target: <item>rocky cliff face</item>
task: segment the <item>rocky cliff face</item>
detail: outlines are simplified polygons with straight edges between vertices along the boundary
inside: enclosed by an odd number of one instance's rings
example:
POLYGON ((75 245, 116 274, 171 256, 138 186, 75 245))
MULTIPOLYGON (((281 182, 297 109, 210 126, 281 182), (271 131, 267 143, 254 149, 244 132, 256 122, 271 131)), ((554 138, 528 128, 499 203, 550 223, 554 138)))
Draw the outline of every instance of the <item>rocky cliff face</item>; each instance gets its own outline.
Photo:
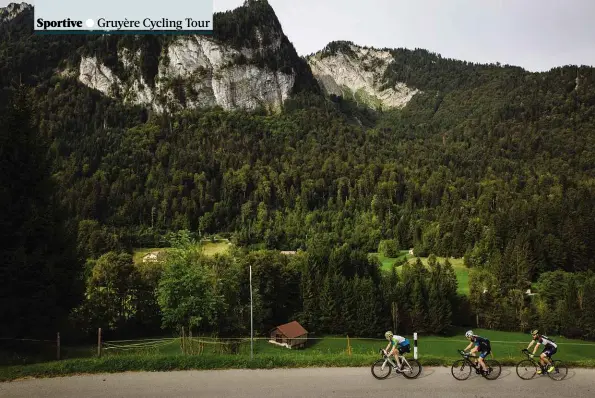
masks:
POLYGON ((360 47, 348 42, 335 42, 330 44, 323 50, 308 57, 308 62, 315 77, 327 93, 355 99, 358 103, 363 103, 372 107, 384 109, 404 107, 419 90, 408 86, 403 83, 398 83, 391 87, 384 88, 384 74, 391 63, 395 62, 392 54, 388 51, 360 47))
MULTIPOLYGON (((59 63, 54 59, 46 65, 39 65, 35 69, 45 68, 62 77, 74 77, 81 83, 110 97, 120 99, 125 103, 145 106, 159 112, 201 107, 219 106, 226 110, 251 110, 263 108, 269 111, 279 111, 290 96, 303 90, 320 91, 305 60, 299 57, 283 32, 275 13, 266 0, 246 0, 244 5, 233 10, 214 14, 214 32, 213 36, 193 35, 140 37, 136 36, 91 35, 86 38, 77 38, 77 45, 74 41, 63 42, 70 47, 68 61, 59 63)), ((9 22, 24 10, 23 17, 9 23, 18 24, 21 36, 23 30, 32 35, 32 29, 22 24, 32 24, 33 13, 30 5, 24 3, 19 5, 12 4, 0 11, 0 17, 9 22)), ((22 37, 15 38, 14 33, 11 40, 23 43, 43 42, 44 38, 22 37)), ((20 47, 29 48, 34 47, 21 43, 20 47)))
POLYGON ((22 12, 28 9, 32 9, 32 6, 28 4, 23 2, 24 3, 11 3, 6 6, 8 7, 0 8, 0 23, 7 22, 12 20, 22 12))
POLYGON ((251 110, 262 107, 271 111, 279 110, 290 95, 294 86, 296 73, 286 73, 250 64, 256 52, 248 47, 237 50, 208 37, 197 35, 179 37, 163 50, 153 88, 144 78, 139 68, 141 52, 131 52, 126 49, 119 51, 118 58, 123 64, 128 80, 123 80, 95 57, 82 57, 80 64, 78 77, 80 82, 109 96, 115 97, 121 96, 125 102, 150 106, 157 111, 168 109, 220 106, 226 110, 242 109, 251 110))
POLYGON ((403 83, 387 83, 385 72, 396 61, 390 51, 360 47, 348 42, 333 42, 317 53, 304 59, 298 56, 293 46, 286 37, 274 12, 266 0, 246 0, 243 6, 231 11, 214 14, 214 34, 210 36, 193 35, 140 37, 136 36, 93 35, 66 40, 53 37, 21 36, 32 33, 32 7, 26 3, 12 4, 0 11, 0 21, 5 21, 4 27, 19 26, 18 34, 5 34, 10 38, 13 52, 28 51, 32 48, 60 48, 63 56, 53 51, 42 57, 33 53, 29 58, 36 60, 34 66, 24 58, 20 66, 9 64, 15 77, 28 69, 33 76, 40 76, 40 70, 66 78, 74 77, 82 84, 125 103, 144 106, 158 112, 218 106, 226 110, 252 110, 263 108, 269 111, 278 111, 293 94, 305 91, 340 95, 377 109, 402 108, 420 91, 403 83))

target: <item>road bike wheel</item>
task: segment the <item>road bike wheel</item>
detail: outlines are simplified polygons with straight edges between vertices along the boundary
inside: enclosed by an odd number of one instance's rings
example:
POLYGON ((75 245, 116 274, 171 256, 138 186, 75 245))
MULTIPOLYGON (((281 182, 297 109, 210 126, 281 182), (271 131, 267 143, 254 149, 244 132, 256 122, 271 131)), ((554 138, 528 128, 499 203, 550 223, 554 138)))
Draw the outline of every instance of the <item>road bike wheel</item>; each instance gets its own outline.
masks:
POLYGON ((524 380, 530 380, 534 378, 537 373, 539 366, 535 362, 528 359, 526 359, 519 362, 516 366, 516 372, 519 377, 524 380))
POLYGON ((422 368, 422 366, 417 360, 413 359, 407 361, 409 365, 409 366, 405 365, 402 371, 403 376, 409 379, 414 379, 418 377, 421 372, 422 368))
POLYGON ((387 378, 390 374, 392 370, 392 365, 385 359, 379 359, 372 364, 371 369, 372 374, 376 379, 381 380, 387 378))
POLYGON ((456 380, 462 381, 468 379, 471 373, 472 369, 471 365, 466 362, 468 361, 463 360, 459 360, 454 362, 451 368, 451 373, 456 380))
POLYGON ((498 378, 500 376, 501 372, 501 366, 499 362, 495 360, 491 359, 493 360, 484 360, 485 363, 488 369, 489 374, 483 374, 482 372, 483 377, 489 380, 494 380, 498 378))
POLYGON ((567 367, 562 361, 558 360, 552 360, 555 369, 553 372, 549 372, 547 373, 550 378, 557 381, 560 381, 566 378, 568 372, 568 368, 567 367))

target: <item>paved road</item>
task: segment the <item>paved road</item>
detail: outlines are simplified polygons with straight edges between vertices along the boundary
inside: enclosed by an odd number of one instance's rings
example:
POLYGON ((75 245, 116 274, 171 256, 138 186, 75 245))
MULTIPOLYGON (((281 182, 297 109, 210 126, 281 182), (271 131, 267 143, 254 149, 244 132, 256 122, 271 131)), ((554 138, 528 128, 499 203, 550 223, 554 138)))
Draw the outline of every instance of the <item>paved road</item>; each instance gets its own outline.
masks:
POLYGON ((489 381, 473 374, 467 381, 457 381, 450 375, 450 368, 426 368, 418 379, 408 380, 396 375, 380 381, 373 378, 368 368, 330 368, 318 369, 308 368, 303 369, 249 370, 154 372, 90 375, 48 379, 29 379, 0 384, 0 397, 26 398, 43 397, 79 398, 106 397, 133 397, 137 398, 158 397, 246 397, 250 398, 281 397, 393 397, 397 394, 404 397, 445 398, 476 398, 485 397, 496 398, 509 397, 514 398, 549 397, 595 397, 595 370, 583 369, 570 370, 566 379, 558 382, 551 380, 547 376, 528 381, 519 380, 514 368, 503 368, 499 380, 489 381))

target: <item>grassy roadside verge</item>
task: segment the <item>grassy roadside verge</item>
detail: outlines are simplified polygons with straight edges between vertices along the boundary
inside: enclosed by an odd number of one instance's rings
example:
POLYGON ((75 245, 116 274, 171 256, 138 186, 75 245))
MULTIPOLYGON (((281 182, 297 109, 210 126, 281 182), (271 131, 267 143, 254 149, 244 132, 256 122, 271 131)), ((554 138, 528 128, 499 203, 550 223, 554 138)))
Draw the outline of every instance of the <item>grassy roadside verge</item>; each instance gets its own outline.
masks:
MULTIPOLYGON (((83 374, 114 373, 133 371, 164 371, 187 370, 252 369, 294 368, 315 367, 365 367, 369 366, 380 357, 367 354, 356 354, 349 356, 342 354, 335 355, 287 356, 257 356, 252 360, 247 356, 242 355, 192 356, 169 356, 165 355, 147 356, 140 356, 136 355, 64 360, 30 365, 4 367, 0 368, 0 382, 32 377, 38 378, 55 377, 83 374)), ((450 366, 456 358, 445 358, 425 356, 419 359, 423 366, 450 366)), ((595 360, 566 361, 568 367, 595 368, 595 360)), ((522 358, 495 358, 504 366, 514 366, 522 358)))

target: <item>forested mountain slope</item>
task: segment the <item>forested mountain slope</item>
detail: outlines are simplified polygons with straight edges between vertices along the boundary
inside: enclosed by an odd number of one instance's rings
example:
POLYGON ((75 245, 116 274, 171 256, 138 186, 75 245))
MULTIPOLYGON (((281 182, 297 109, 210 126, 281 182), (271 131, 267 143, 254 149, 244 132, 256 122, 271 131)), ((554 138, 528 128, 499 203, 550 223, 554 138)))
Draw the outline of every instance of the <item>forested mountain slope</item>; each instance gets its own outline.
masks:
MULTIPOLYGON (((417 91, 402 110, 384 111, 362 126, 349 122, 353 107, 337 96, 329 105, 317 97, 318 88, 306 63, 297 57, 267 2, 253 1, 236 10, 215 16, 215 40, 232 48, 256 48, 257 58, 238 62, 252 63, 269 70, 292 71, 297 83, 294 92, 314 92, 313 96, 291 101, 282 115, 223 111, 213 107, 147 116, 148 106, 130 107, 90 89, 68 73, 84 55, 94 54, 124 80, 128 71, 139 69, 142 83, 151 82, 156 70, 171 37, 123 37, 31 36, 31 9, 0 25, 2 85, 6 86, 18 76, 35 88, 40 129, 51 138, 56 177, 62 181, 65 202, 79 219, 94 218, 103 224, 130 230, 152 227, 159 230, 186 228, 203 232, 234 231, 242 243, 265 241, 269 247, 293 249, 305 245, 306 235, 325 233, 334 241, 349 241, 366 250, 374 250, 381 238, 397 240, 403 249, 414 245, 419 253, 470 255, 477 261, 486 260, 481 248, 495 246, 502 250, 527 243, 527 254, 540 268, 587 268, 593 264, 593 138, 595 94, 593 68, 568 66, 545 73, 529 73, 517 67, 475 64, 447 59, 423 50, 383 50, 395 59, 383 72, 383 88, 403 84, 417 91), (116 57, 124 50, 141 52, 136 66, 122 67, 126 59, 116 57)), ((317 55, 323 59, 353 52, 353 43, 334 42, 317 55)))
POLYGON ((539 272, 558 270, 575 271, 595 270, 595 68, 566 66, 543 73, 530 73, 518 67, 474 64, 445 58, 419 49, 368 49, 345 42, 333 42, 313 57, 299 58, 266 1, 249 1, 239 9, 215 16, 215 44, 230 56, 219 68, 199 66, 208 40, 200 38, 105 36, 32 36, 30 9, 8 21, 0 22, 0 85, 7 88, 20 80, 33 89, 37 128, 52 143, 49 152, 62 204, 76 221, 92 220, 94 241, 87 249, 89 256, 136 246, 155 246, 165 232, 186 229, 205 234, 228 231, 239 245, 262 243, 268 248, 293 250, 323 245, 364 252, 376 251, 381 240, 390 240, 401 249, 414 248, 417 255, 465 256, 468 266, 488 268, 503 292, 526 289, 539 272), (191 48, 197 55, 179 69, 167 69, 173 55, 181 57, 191 48), (350 62, 350 76, 341 76, 340 62, 350 62), (235 98, 232 87, 239 82, 245 86, 235 98), (264 91, 259 87, 269 80, 277 82, 264 91), (372 58, 360 65, 362 53, 370 53, 372 58), (358 78, 367 69, 377 73, 358 78), (82 79, 81 69, 94 76, 82 79))

